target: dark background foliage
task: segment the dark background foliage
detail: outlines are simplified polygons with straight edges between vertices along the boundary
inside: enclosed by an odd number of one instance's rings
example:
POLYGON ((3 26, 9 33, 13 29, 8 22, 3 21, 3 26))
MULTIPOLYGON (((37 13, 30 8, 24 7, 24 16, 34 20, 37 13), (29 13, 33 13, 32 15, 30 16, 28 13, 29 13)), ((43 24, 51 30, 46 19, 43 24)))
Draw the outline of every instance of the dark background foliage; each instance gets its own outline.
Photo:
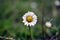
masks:
MULTIPOLYGON (((38 39, 42 39, 42 36, 43 34, 42 34, 42 26, 41 26, 41 21, 42 21, 42 9, 41 8, 42 8, 42 0, 0 0, 0 36, 7 36, 7 37, 13 37, 14 39, 19 40, 20 38, 21 40, 25 40, 26 39, 26 40, 30 38, 29 31, 28 31, 28 27, 26 26, 22 23, 22 17, 25 13, 29 11, 33 11, 37 16, 38 17, 38 21, 37 24, 34 27, 31 28, 31 31, 32 31, 32 37, 33 37, 33 39, 39 40, 38 39)), ((48 39, 49 37, 51 38, 52 36, 56 35, 57 32, 59 34, 59 28, 60 28, 60 12, 59 12, 60 11, 60 7, 58 7, 54 5, 54 1, 53 0, 44 0, 44 22, 46 22, 46 21, 50 21, 51 19, 54 19, 51 22, 52 23, 52 27, 51 28, 48 28, 44 25, 45 28, 45 38, 47 38, 48 39), (48 37, 48 38, 47 37, 48 37)), ((58 38, 59 38, 59 37, 58 38)))

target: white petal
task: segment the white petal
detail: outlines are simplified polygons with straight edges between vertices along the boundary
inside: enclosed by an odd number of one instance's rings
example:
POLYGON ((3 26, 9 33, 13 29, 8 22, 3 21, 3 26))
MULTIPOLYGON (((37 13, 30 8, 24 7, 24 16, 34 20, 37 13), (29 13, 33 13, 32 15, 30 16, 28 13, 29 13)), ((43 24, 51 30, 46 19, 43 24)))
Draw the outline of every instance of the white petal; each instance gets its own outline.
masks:
POLYGON ((32 26, 36 25, 32 23, 32 26))
POLYGON ((29 23, 30 27, 32 26, 31 22, 30 25, 29 23))
POLYGON ((28 27, 28 24, 27 25, 28 27))
POLYGON ((37 19, 37 16, 35 15, 34 14, 33 19, 37 19))
POLYGON ((33 27, 35 24, 34 22, 31 23, 33 27))
POLYGON ((29 15, 33 16, 35 14, 32 12, 28 12, 29 15))
POLYGON ((29 14, 34 15, 34 12, 32 12, 28 11, 29 14))
POLYGON ((28 25, 28 21, 27 23, 26 21, 24 25, 28 25))
POLYGON ((34 25, 31 23, 29 23, 30 28, 32 26, 34 25))
POLYGON ((37 18, 37 16, 35 15, 32 16, 35 18, 37 18))
POLYGON ((25 19, 21 22, 25 22, 23 23, 27 22, 25 19))
POLYGON ((35 23, 38 21, 36 20, 31 21, 35 23))

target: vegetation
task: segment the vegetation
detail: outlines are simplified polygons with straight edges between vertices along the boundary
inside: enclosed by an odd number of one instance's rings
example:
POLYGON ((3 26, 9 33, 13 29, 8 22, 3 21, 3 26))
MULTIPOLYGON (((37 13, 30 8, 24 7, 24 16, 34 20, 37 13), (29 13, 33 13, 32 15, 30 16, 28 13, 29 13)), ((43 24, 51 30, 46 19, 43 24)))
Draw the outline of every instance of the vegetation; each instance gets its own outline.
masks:
MULTIPOLYGON (((30 33, 28 27, 26 26, 22 23, 22 17, 26 12, 28 12, 28 11, 33 11, 38 16, 38 21, 37 24, 34 27, 31 27, 31 33, 33 40, 37 39, 36 40, 39 40, 39 39, 42 40, 43 37, 43 34, 42 34, 42 24, 41 24, 41 21, 42 21, 42 0, 0 0, 0 36, 4 36, 4 37, 11 37, 17 40, 29 40, 30 37, 30 33)), ((44 25, 44 30, 45 30, 45 33, 44 34, 45 34, 45 40, 50 40, 54 36, 55 37, 55 40, 57 38, 57 40, 60 40, 59 38, 60 38, 59 36, 60 36, 60 15, 59 15, 59 10, 60 10, 60 8, 58 8, 57 6, 54 5, 54 1, 53 0, 46 0, 44 1, 44 22, 49 21, 51 20, 52 26, 51 28, 49 28, 44 25), (57 14, 55 15, 55 14, 57 14), (51 19, 52 19, 52 20, 51 19)), ((5 39, 1 39, 1 40, 5 40, 5 39)))

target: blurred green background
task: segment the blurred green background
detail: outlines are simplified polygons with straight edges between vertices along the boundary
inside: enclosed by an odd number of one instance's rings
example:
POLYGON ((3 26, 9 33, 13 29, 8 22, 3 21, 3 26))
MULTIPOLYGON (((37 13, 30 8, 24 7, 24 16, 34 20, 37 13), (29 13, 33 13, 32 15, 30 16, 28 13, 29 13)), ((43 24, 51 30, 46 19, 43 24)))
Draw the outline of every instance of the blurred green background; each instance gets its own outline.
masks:
MULTIPOLYGON (((38 21, 36 25, 33 27, 31 27, 31 32, 32 30, 31 34, 33 38, 33 40, 39 40, 37 39, 42 40, 42 34, 43 36, 42 31, 42 25, 41 27, 42 23, 41 25, 42 17, 42 0, 0 0, 0 36, 12 37, 17 40, 30 40, 28 39, 30 36, 28 27, 23 24, 22 21, 22 17, 26 12, 30 11, 34 12, 37 16, 38 17, 38 21)), ((56 7, 55 3, 54 5, 55 0, 44 0, 44 22, 49 21, 52 19, 54 19, 50 22, 52 23, 52 27, 51 28, 47 28, 44 24, 45 30, 45 35, 46 39, 50 40, 48 38, 54 36, 55 34, 56 36, 56 33, 60 34, 59 32, 60 26, 60 17, 59 13, 60 15, 59 9, 60 11, 59 7, 56 7), (47 38, 48 35, 50 37, 47 38)), ((60 38, 58 37, 57 37, 58 39, 60 38)))

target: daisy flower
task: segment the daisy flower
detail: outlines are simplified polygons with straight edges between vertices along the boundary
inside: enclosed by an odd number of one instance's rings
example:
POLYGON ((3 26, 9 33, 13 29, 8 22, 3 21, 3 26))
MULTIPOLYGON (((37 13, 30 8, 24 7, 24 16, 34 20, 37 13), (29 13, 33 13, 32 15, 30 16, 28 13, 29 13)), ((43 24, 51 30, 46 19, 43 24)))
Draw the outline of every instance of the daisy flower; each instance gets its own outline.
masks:
POLYGON ((37 22, 37 16, 33 13, 35 12, 32 12, 28 11, 28 12, 24 14, 22 18, 23 18, 23 21, 24 25, 30 26, 34 26, 37 22))

